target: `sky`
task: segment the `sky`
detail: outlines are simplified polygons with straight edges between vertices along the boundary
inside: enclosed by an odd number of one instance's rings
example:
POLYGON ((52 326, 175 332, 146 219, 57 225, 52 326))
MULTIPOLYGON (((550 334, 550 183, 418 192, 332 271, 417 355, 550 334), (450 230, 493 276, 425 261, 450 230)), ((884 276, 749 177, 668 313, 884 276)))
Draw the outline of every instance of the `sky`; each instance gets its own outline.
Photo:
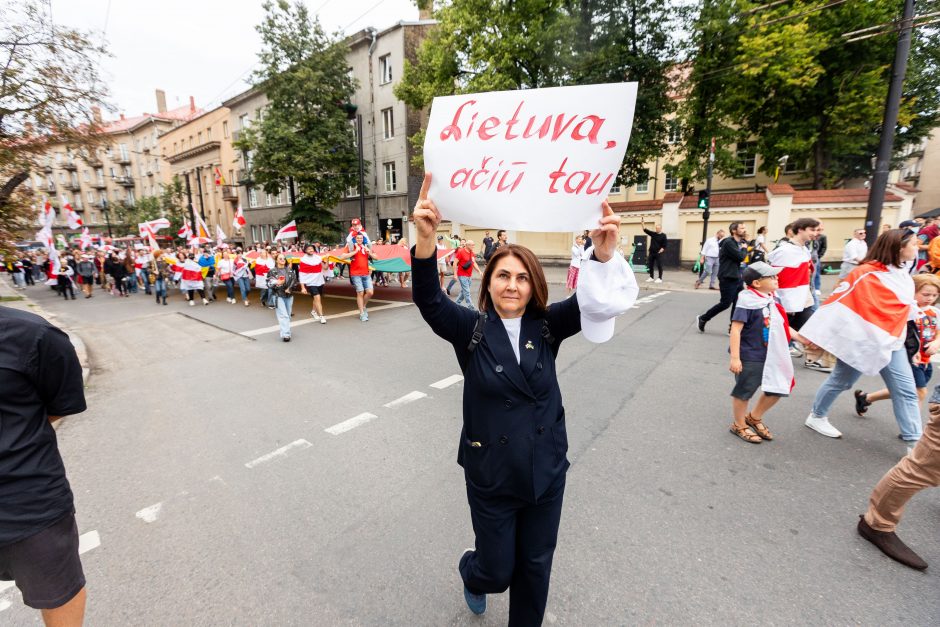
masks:
MULTIPOLYGON (((184 105, 192 95, 198 106, 207 110, 248 87, 247 80, 256 63, 261 41, 254 27, 263 17, 262 0, 45 0, 51 7, 55 24, 93 32, 100 39, 102 32, 112 57, 102 60, 102 74, 111 91, 111 101, 119 111, 129 116, 156 111, 155 89, 166 91, 168 108, 184 105)), ((316 14, 327 32, 342 31, 351 34, 369 26, 382 30, 401 20, 417 20, 418 12, 413 0, 302 0, 312 14, 316 14)))

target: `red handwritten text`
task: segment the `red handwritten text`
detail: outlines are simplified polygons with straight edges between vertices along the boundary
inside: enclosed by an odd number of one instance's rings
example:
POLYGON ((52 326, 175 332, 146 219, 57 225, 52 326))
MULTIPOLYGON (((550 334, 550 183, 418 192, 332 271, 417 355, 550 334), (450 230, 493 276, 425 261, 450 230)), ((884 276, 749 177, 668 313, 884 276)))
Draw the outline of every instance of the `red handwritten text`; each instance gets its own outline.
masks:
MULTIPOLYGON (((583 115, 559 113, 543 116, 530 115, 521 134, 518 133, 525 116, 519 117, 525 102, 521 100, 509 120, 504 121, 500 117, 493 115, 486 117, 477 125, 478 112, 474 111, 468 120, 464 110, 468 107, 472 110, 477 101, 471 99, 463 103, 458 107, 450 124, 440 132, 440 139, 458 141, 475 137, 483 141, 491 140, 501 135, 507 141, 532 138, 547 139, 554 142, 563 137, 567 137, 575 141, 587 141, 592 144, 598 144, 598 137, 606 119, 595 115, 583 115)), ((616 141, 607 139, 605 149, 610 149, 616 146, 616 141)))
POLYGON ((564 171, 567 161, 567 156, 558 168, 548 175, 551 180, 549 187, 549 193, 555 194, 560 191, 555 185, 563 181, 563 190, 569 194, 579 194, 583 191, 588 195, 606 195, 614 175, 609 173, 599 185, 598 182, 603 173, 593 173, 585 171, 575 171, 568 173, 564 171))
POLYGON ((495 191, 513 193, 524 178, 525 171, 521 169, 515 170, 512 166, 524 166, 528 162, 520 161, 512 161, 507 169, 502 169, 505 161, 501 160, 493 167, 491 163, 494 157, 484 157, 479 169, 465 168, 458 169, 451 177, 449 186, 453 189, 460 188, 475 191, 484 187, 487 192, 495 187, 495 191))

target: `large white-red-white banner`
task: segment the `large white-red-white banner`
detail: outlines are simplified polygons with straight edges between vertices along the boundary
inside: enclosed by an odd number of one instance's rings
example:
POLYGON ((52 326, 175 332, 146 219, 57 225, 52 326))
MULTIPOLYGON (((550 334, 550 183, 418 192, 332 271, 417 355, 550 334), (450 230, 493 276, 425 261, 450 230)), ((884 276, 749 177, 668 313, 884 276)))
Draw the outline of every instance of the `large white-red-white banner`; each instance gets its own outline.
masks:
POLYGON ((424 146, 425 169, 433 175, 429 195, 446 219, 473 226, 551 232, 575 231, 595 227, 601 214, 601 202, 605 200, 620 171, 632 128, 637 90, 636 82, 483 93, 434 98, 424 146))

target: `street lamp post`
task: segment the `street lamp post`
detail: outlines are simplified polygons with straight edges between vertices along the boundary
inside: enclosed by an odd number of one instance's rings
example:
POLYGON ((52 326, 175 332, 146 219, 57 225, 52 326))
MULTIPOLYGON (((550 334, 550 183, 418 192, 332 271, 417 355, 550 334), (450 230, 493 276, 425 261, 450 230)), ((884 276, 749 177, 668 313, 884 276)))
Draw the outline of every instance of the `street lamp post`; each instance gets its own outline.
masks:
POLYGON ((102 209, 106 222, 108 233, 108 237, 113 239, 111 227, 109 217, 108 203, 106 199, 102 199, 101 203, 102 209))

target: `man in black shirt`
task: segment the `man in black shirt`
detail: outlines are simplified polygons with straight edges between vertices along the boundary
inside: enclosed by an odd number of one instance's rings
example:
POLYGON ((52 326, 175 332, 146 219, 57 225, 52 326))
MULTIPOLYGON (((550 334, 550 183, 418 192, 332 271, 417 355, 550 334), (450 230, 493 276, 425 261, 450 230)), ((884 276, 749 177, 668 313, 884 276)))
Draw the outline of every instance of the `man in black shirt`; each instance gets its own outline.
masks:
POLYGON ((46 624, 81 625, 85 604, 85 580, 78 552, 78 532, 74 514, 73 497, 51 423, 63 416, 82 412, 86 409, 80 363, 67 335, 37 315, 0 306, 0 580, 13 580, 22 593, 25 604, 41 611, 46 624))
POLYGON ((662 233, 662 227, 658 224, 654 226, 655 232, 645 228, 645 221, 641 216, 641 227, 646 234, 650 237, 650 243, 647 264, 650 276, 647 282, 651 282, 662 283, 663 270, 661 256, 665 251, 667 243, 667 238, 666 234, 662 233), (658 268, 658 278, 654 278, 654 263, 658 268))
POLYGON ((706 323, 719 313, 730 307, 732 317, 738 293, 743 289, 742 274, 742 265, 747 255, 746 226, 742 223, 733 222, 729 229, 730 236, 721 241, 719 248, 719 266, 718 273, 720 296, 720 301, 706 312, 696 317, 696 323, 699 331, 704 333, 706 323))

